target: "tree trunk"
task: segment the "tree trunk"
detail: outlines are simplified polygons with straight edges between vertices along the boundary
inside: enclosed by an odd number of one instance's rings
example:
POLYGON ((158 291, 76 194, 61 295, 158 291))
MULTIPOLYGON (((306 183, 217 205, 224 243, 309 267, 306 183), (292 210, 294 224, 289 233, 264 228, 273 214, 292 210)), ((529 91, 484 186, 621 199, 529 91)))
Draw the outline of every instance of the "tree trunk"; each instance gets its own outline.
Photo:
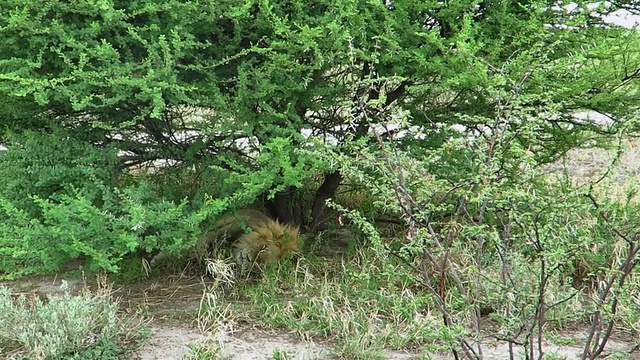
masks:
MULTIPOLYGON (((281 223, 303 226, 307 225, 303 209, 308 208, 308 204, 303 204, 301 198, 296 195, 297 188, 290 187, 283 191, 276 193, 273 199, 267 200, 265 195, 265 206, 270 215, 281 223)), ((316 192, 311 209, 311 215, 310 230, 313 234, 318 228, 324 219, 326 206, 326 200, 334 196, 342 179, 342 175, 339 170, 325 175, 323 182, 316 192)))
POLYGON ((316 193, 312 207, 312 217, 310 231, 313 233, 318 230, 318 227, 324 219, 323 216, 325 214, 326 204, 326 200, 334 196, 342 179, 342 175, 339 170, 326 174, 323 182, 316 192, 316 193))
POLYGON ((304 225, 300 202, 294 201, 294 195, 297 188, 291 187, 283 191, 276 193, 273 199, 267 200, 265 201, 265 205, 271 216, 282 223, 301 226, 304 225))

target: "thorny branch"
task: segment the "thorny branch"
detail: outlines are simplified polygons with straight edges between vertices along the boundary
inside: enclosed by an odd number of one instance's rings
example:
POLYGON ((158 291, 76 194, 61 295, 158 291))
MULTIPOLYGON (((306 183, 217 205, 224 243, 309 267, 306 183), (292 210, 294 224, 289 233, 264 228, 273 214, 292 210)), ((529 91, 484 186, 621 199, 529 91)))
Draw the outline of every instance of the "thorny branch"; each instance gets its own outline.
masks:
MULTIPOLYGON (((392 159, 387 150, 385 144, 378 133, 374 132, 376 139, 382 150, 386 166, 395 174, 394 192, 399 205, 404 213, 408 218, 410 236, 416 236, 418 233, 418 224, 422 223, 427 229, 437 247, 441 249, 445 248, 440 240, 428 217, 421 222, 415 215, 413 209, 420 208, 408 190, 407 182, 396 147, 392 149, 395 159, 392 159)), ((427 262, 437 266, 438 262, 432 255, 425 246, 423 250, 420 273, 423 274, 424 279, 423 284, 435 298, 438 309, 441 312, 445 326, 449 327, 453 325, 452 316, 444 299, 444 295, 439 291, 429 284, 428 275, 429 272, 426 267, 427 262)), ((464 338, 459 338, 458 340, 466 358, 471 359, 482 359, 480 346, 476 349, 464 338)), ((457 273, 452 267, 447 265, 450 261, 445 254, 445 261, 441 266, 441 275, 444 279, 444 272, 447 267, 451 269, 451 274, 460 290, 468 298, 468 290, 457 273)), ((416 268, 400 255, 392 251, 391 254, 398 258, 406 264, 415 269, 416 268)), ((479 331, 479 326, 477 318, 478 314, 474 313, 474 327, 479 331)), ((456 350, 452 350, 455 360, 461 359, 456 350)))
MULTIPOLYGON (((631 238, 627 236, 618 228, 612 227, 611 229, 615 234, 626 242, 628 246, 626 257, 615 267, 615 271, 605 280, 599 291, 600 291, 596 305, 596 310, 593 316, 593 322, 587 337, 585 347, 581 356, 581 360, 589 359, 592 360, 597 358, 603 351, 611 335, 615 321, 615 316, 608 320, 604 332, 602 332, 602 310, 609 297, 612 297, 609 310, 611 314, 616 316, 618 305, 618 297, 614 288, 617 284, 617 288, 622 288, 627 277, 639 263, 640 259, 637 255, 640 251, 640 232, 636 232, 631 238)), ((585 195, 592 203, 599 214, 606 223, 610 223, 608 216, 600 207, 593 194, 589 192, 585 195)))

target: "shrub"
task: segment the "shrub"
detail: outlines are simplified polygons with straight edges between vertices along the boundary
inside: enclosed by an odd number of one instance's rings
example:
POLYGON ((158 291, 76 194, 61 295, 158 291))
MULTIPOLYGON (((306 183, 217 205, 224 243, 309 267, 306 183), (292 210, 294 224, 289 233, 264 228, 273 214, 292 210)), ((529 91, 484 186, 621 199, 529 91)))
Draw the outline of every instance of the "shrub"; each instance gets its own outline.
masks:
POLYGON ((12 359, 64 359, 89 360, 124 359, 140 346, 149 334, 146 323, 139 318, 118 314, 118 304, 111 296, 110 289, 104 288, 94 293, 86 292, 72 297, 65 288, 67 284, 63 282, 64 295, 49 295, 44 299, 36 297, 28 298, 24 295, 16 296, 5 286, 0 287, 0 353, 12 359))
POLYGON ((60 133, 48 134, 27 133, 14 139, 5 154, 0 154, 0 173, 8 185, 0 194, 0 276, 7 278, 56 270, 72 259, 80 258, 87 259, 87 270, 103 269, 117 273, 121 260, 129 254, 138 252, 165 251, 176 253, 193 244, 200 232, 199 225, 204 218, 223 209, 224 201, 204 201, 198 208, 190 207, 186 198, 178 202, 164 200, 153 187, 142 180, 117 188, 116 164, 118 160, 113 151, 67 138, 60 133))

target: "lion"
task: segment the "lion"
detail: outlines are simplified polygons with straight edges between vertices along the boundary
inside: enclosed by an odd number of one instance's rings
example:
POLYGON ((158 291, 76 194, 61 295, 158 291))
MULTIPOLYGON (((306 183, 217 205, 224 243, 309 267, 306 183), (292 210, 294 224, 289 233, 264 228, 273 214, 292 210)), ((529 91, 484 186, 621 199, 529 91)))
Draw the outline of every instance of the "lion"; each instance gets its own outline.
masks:
POLYGON ((229 240, 233 243, 234 257, 236 262, 241 268, 244 273, 257 263, 265 264, 277 261, 285 255, 298 253, 299 228, 276 221, 259 211, 250 209, 241 209, 234 214, 223 218, 216 223, 215 238, 223 238, 229 240))
MULTIPOLYGON (((237 211, 232 215, 228 215, 216 222, 214 226, 200 236, 194 248, 189 251, 191 257, 202 260, 211 253, 217 253, 221 246, 231 245, 235 262, 240 268, 240 273, 245 274, 251 271, 255 264, 265 264, 277 261, 285 255, 298 253, 299 228, 290 225, 282 224, 259 211, 250 209, 242 209, 237 211)), ((150 266, 155 267, 158 263, 163 262, 173 257, 168 253, 160 253, 151 260, 150 266)))

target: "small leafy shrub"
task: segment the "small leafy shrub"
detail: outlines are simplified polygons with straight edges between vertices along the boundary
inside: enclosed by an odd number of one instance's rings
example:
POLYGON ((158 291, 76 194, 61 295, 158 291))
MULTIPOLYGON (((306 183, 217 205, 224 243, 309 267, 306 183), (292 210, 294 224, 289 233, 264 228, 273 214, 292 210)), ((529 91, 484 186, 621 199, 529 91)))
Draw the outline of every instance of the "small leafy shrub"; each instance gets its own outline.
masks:
MULTIPOLYGON (((156 250, 176 253, 195 244, 200 231, 198 225, 205 216, 205 208, 194 210, 188 207, 186 200, 178 204, 163 200, 143 183, 121 190, 111 190, 109 203, 100 207, 94 204, 86 197, 79 193, 61 196, 59 202, 49 199, 33 198, 43 212, 41 218, 34 218, 5 199, 0 198, 0 216, 6 219, 0 226, 0 275, 7 278, 56 270, 71 259, 86 258, 88 270, 104 269, 111 272, 118 272, 120 262, 129 254, 140 251, 149 252, 156 250)), ((211 202, 214 207, 219 208, 219 203, 211 202)))
POLYGON ((94 293, 87 292, 74 296, 65 291, 63 295, 50 295, 43 299, 37 297, 29 298, 23 295, 15 296, 7 287, 1 286, 0 291, 0 351, 4 358, 19 359, 63 359, 86 360, 128 359, 133 351, 139 347, 149 334, 146 323, 139 318, 118 314, 118 303, 111 297, 110 289, 104 288, 94 293))

